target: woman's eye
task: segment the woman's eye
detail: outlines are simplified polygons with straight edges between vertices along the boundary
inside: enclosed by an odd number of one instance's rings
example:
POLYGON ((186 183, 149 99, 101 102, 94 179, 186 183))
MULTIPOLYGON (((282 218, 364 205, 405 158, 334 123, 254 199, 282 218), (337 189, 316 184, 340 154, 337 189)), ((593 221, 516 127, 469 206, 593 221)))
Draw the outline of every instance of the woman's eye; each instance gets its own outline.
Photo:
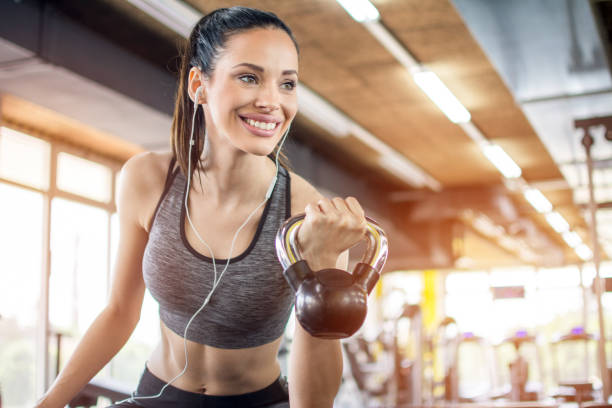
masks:
POLYGON ((289 81, 284 83, 280 86, 284 89, 288 90, 292 90, 296 87, 296 83, 293 81, 289 81))
POLYGON ((256 77, 252 75, 243 75, 239 77, 239 80, 249 84, 253 84, 256 83, 256 77))

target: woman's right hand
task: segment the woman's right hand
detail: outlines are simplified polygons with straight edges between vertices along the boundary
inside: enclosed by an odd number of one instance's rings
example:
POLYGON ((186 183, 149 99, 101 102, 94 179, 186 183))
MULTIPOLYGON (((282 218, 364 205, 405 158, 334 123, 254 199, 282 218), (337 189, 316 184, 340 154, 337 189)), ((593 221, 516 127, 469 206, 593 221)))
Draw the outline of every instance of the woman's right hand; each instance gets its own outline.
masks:
POLYGON ((315 202, 308 204, 305 209, 305 218, 298 232, 298 241, 302 257, 307 260, 311 269, 316 270, 335 267, 337 258, 344 252, 365 238, 367 224, 363 209, 355 197, 342 198, 337 197, 332 199, 322 198, 315 202))

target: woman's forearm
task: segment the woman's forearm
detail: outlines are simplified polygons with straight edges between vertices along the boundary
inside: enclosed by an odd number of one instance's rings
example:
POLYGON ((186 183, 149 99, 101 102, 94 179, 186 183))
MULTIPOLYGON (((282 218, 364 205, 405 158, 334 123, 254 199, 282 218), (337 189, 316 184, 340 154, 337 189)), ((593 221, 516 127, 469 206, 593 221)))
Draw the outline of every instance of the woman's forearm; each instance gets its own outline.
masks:
POLYGON ((292 350, 300 352, 292 352, 290 360, 290 377, 289 384, 290 404, 292 408, 331 408, 341 384, 343 363, 342 358, 341 345, 339 340, 329 340, 315 338, 306 333, 303 328, 298 329, 304 331, 303 335, 295 336, 292 346, 292 350))
POLYGON ((63 407, 112 359, 128 340, 135 327, 138 320, 121 315, 108 308, 100 313, 86 332, 69 360, 45 395, 37 403, 36 408, 58 408, 63 407))
MULTIPOLYGON (((331 408, 341 384, 343 363, 342 357, 341 344, 339 340, 320 339, 312 336, 296 321, 295 335, 291 347, 289 389, 291 408, 331 408)), ((340 258, 336 255, 322 254, 306 254, 304 258, 312 270, 316 271, 327 268, 342 267, 346 268, 346 255, 340 258)))

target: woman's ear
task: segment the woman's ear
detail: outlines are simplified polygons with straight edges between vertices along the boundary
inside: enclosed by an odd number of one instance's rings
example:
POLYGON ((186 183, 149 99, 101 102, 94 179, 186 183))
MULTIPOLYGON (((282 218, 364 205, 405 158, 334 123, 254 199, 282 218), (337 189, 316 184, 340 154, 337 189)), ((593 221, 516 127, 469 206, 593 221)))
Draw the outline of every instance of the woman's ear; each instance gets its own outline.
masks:
POLYGON ((191 100, 193 103, 195 100, 196 94, 199 94, 197 103, 202 104, 206 103, 206 93, 204 85, 204 79, 200 69, 196 67, 192 67, 189 72, 188 89, 188 93, 191 100), (199 88, 201 90, 198 92, 199 88))

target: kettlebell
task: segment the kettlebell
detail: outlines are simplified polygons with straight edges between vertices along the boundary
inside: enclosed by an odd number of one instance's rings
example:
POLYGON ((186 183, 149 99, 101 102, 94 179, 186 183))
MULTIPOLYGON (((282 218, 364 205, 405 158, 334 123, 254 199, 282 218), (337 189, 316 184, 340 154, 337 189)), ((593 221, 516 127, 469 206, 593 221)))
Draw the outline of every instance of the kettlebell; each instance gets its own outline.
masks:
POLYGON ((360 263, 356 265, 352 274, 346 271, 334 268, 312 271, 306 261, 302 259, 297 242, 297 234, 306 214, 301 214, 287 220, 277 232, 275 245, 278 258, 284 270, 283 275, 295 294, 295 311, 297 319, 305 330, 315 337, 327 339, 338 339, 350 337, 363 325, 367 312, 367 295, 371 292, 379 278, 388 255, 388 245, 385 233, 372 218, 367 217, 367 248, 360 263))

